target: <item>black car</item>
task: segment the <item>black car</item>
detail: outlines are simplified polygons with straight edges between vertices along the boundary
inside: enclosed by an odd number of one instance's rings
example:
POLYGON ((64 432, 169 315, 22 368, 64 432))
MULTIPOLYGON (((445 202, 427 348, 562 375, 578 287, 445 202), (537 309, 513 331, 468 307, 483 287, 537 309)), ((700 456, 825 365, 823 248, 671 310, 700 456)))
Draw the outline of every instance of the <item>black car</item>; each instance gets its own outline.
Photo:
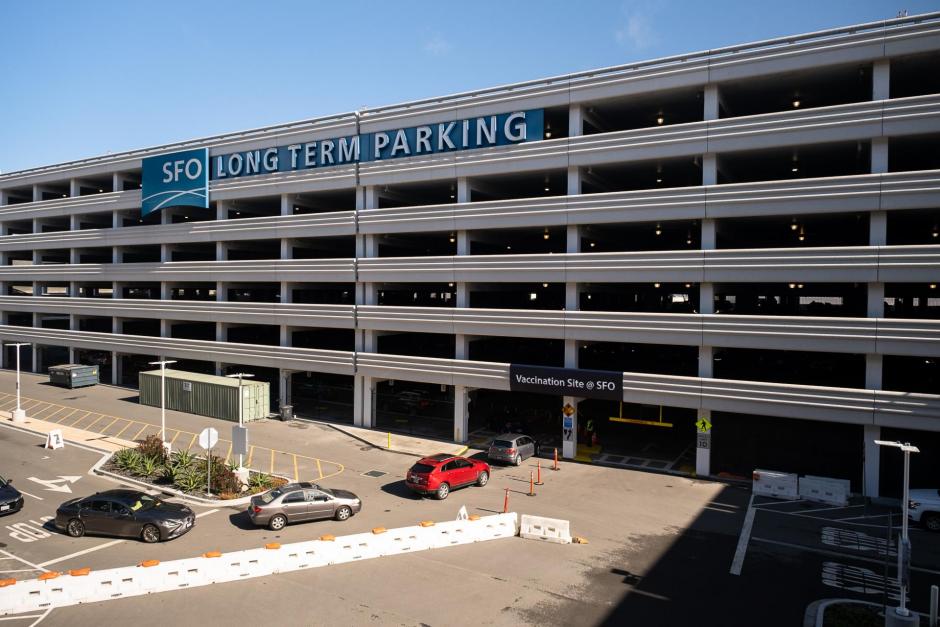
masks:
POLYGON ((19 511, 24 506, 24 499, 21 493, 12 486, 12 481, 4 478, 0 475, 0 515, 10 514, 19 511))
POLYGON ((97 493, 93 496, 73 499, 62 504, 56 512, 55 527, 73 537, 80 537, 87 533, 139 538, 148 543, 171 539, 183 535, 194 526, 195 518, 193 511, 188 506, 167 502, 144 492, 124 489, 118 489, 97 493))

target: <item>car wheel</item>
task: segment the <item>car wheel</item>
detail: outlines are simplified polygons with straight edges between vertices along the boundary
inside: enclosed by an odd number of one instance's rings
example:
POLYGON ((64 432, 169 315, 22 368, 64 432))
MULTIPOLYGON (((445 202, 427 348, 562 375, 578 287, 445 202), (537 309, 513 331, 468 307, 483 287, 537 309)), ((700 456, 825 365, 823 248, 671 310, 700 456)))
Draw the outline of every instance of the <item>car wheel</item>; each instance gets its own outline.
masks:
POLYGON ((352 516, 351 507, 343 506, 338 508, 335 514, 336 520, 340 521, 344 521, 350 518, 351 514, 352 516))
POLYGON ((483 471, 478 474, 477 480, 477 486, 482 487, 488 483, 489 475, 487 471, 483 471))
POLYGON ((446 499, 450 491, 450 486, 446 483, 441 483, 438 488, 436 492, 436 497, 438 500, 442 500, 446 499))
POLYGON ((269 523, 269 527, 271 530, 278 531, 284 528, 287 524, 287 520, 285 516, 279 514, 272 517, 269 523))
POLYGON ((926 528, 927 529, 934 532, 940 532, 940 515, 934 514, 923 514, 922 519, 923 523, 926 528))
POLYGON ((517 454, 513 460, 513 464, 516 466, 520 466, 522 462, 521 456, 517 454))
POLYGON ((142 539, 145 543, 157 543, 160 539, 160 532, 156 525, 148 524, 143 527, 141 535, 142 539))
POLYGON ((83 522, 78 519, 71 519, 68 523, 66 528, 68 535, 75 538, 82 537, 85 533, 85 527, 83 522))

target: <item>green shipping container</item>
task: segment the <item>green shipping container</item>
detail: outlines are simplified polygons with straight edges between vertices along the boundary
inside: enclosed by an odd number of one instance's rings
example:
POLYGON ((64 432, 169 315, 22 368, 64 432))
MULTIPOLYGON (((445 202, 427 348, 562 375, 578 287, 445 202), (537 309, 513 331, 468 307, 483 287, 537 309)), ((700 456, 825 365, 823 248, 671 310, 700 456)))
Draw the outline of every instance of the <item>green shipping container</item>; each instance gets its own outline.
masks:
POLYGON ((55 385, 68 388, 74 388, 95 385, 99 383, 99 366, 95 365, 67 364, 63 364, 49 367, 50 382, 55 385))
MULTIPOLYGON (((166 404, 167 409, 238 422, 238 401, 239 379, 167 369, 165 372, 166 404)), ((242 415, 245 422, 267 417, 269 410, 269 386, 267 382, 244 379, 241 386, 242 396, 242 415)), ((140 371, 139 376, 140 404, 160 408, 161 370, 140 371)))

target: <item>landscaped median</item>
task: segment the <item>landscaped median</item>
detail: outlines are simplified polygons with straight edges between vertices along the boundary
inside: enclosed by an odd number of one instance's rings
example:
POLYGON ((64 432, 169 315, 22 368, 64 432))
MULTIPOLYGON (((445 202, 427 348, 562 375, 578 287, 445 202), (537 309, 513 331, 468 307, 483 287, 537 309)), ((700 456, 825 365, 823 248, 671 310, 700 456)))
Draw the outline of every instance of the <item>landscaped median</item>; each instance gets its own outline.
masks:
POLYGON ((141 482, 160 490, 169 489, 191 497, 230 500, 261 492, 288 483, 285 478, 249 470, 247 485, 243 484, 235 473, 237 465, 226 464, 224 460, 214 455, 210 457, 210 461, 187 450, 179 450, 167 455, 159 437, 154 435, 139 442, 135 448, 128 448, 116 451, 100 469, 137 482, 141 482))

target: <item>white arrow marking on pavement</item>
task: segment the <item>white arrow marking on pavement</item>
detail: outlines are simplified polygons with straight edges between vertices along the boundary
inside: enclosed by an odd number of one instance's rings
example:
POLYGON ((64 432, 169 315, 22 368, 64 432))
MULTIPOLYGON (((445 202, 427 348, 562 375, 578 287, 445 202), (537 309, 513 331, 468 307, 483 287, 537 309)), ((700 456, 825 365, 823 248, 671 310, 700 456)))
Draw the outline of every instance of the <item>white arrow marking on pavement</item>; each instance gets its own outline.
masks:
POLYGON ((48 480, 44 480, 33 477, 28 477, 28 479, 41 485, 43 485, 45 490, 67 493, 72 493, 71 489, 67 483, 74 483, 82 477, 78 476, 59 476, 59 479, 48 480))

